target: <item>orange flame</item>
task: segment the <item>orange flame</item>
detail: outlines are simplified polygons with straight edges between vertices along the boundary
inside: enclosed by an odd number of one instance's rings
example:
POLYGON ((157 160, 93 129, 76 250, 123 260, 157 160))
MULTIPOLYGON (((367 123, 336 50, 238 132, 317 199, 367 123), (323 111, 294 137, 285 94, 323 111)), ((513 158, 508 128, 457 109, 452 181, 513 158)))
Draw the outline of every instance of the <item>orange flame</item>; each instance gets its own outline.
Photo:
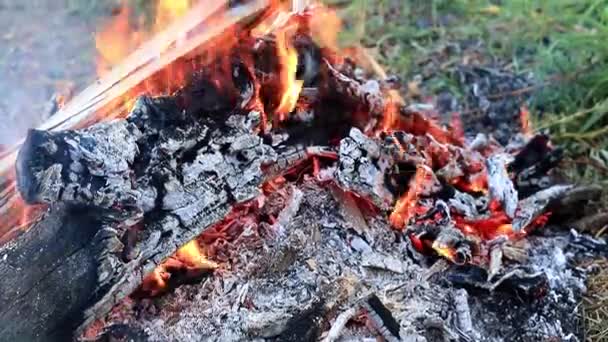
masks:
POLYGON ((397 92, 391 89, 386 97, 386 106, 384 110, 382 121, 381 130, 383 132, 390 132, 398 126, 399 118, 398 110, 399 96, 397 92))
POLYGON ((191 6, 191 0, 159 0, 157 5, 155 22, 154 23, 154 31, 158 32, 163 29, 176 20, 185 14, 191 6))
POLYGON ((109 22, 103 30, 95 35, 95 39, 96 47, 98 52, 97 65, 97 70, 98 76, 102 76, 106 74, 111 67, 119 62, 125 57, 138 45, 143 41, 143 32, 136 31, 132 28, 131 17, 131 10, 127 7, 123 7, 113 20, 109 22))
POLYGON ((172 274, 181 270, 200 274, 200 272, 208 271, 216 269, 219 265, 214 262, 208 260, 206 256, 201 249, 196 239, 180 247, 176 253, 154 269, 154 271, 147 275, 144 279, 140 288, 151 296, 155 296, 160 294, 167 290, 169 286, 169 281, 172 274))
POLYGON ((524 106, 523 106, 521 107, 520 108, 520 121, 522 132, 525 136, 531 137, 533 134, 530 123, 530 114, 528 108, 524 106))
POLYGON ((400 198, 397 201, 392 212, 389 217, 389 220, 394 228, 401 230, 405 227, 414 213, 416 206, 419 193, 425 182, 427 172, 424 167, 418 167, 414 176, 410 182, 407 192, 400 198))
POLYGON ((326 7, 318 8, 320 7, 315 7, 313 12, 310 17, 309 23, 311 34, 315 42, 321 47, 325 47, 334 50, 338 51, 338 34, 341 30, 342 22, 338 14, 333 10, 326 7))
POLYGON ((303 81, 296 79, 296 75, 298 63, 298 56, 297 51, 292 45, 287 32, 291 28, 287 28, 277 34, 277 54, 281 68, 280 73, 280 79, 281 85, 284 89, 278 106, 275 111, 279 116, 279 121, 283 121, 288 113, 290 113, 295 107, 303 86, 303 81))
POLYGON ((110 68, 120 62, 146 39, 150 38, 153 33, 159 32, 165 28, 170 24, 185 14, 192 4, 190 0, 158 0, 156 7, 156 15, 151 29, 142 29, 144 26, 144 19, 142 16, 136 24, 132 20, 132 12, 130 8, 125 5, 120 8, 118 14, 110 21, 105 26, 95 37, 96 47, 98 52, 97 65, 97 70, 98 76, 102 76, 106 74, 110 68))

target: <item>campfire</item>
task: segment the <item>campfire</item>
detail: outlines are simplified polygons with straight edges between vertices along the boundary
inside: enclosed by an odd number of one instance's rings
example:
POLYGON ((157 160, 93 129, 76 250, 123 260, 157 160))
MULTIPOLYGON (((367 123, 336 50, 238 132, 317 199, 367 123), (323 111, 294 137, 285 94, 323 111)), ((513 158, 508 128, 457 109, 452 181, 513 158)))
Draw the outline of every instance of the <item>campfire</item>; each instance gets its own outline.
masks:
MULTIPOLYGON (((399 79, 375 76, 360 67, 360 57, 339 52, 333 41, 335 14, 318 4, 292 11, 273 2, 251 1, 204 9, 213 34, 189 23, 189 36, 173 37, 171 29, 154 39, 169 50, 137 69, 112 71, 104 77, 121 77, 104 96, 86 94, 64 107, 55 122, 29 132, 17 154, 7 155, 3 165, 16 161, 7 172, 2 193, 1 268, 1 340, 62 340, 74 338, 84 341, 252 340, 313 341, 383 339, 389 341, 580 340, 580 323, 573 316, 588 271, 576 265, 579 260, 606 253, 605 243, 567 229, 580 223, 579 208, 598 198, 602 189, 595 186, 566 184, 554 171, 563 154, 546 133, 532 133, 523 107, 521 130, 503 145, 488 134, 466 135, 457 115, 446 125, 433 103, 405 103, 399 95, 399 79)), ((184 18, 181 27, 201 13, 193 11, 184 18)), ((109 44, 104 35, 96 43, 109 44)))

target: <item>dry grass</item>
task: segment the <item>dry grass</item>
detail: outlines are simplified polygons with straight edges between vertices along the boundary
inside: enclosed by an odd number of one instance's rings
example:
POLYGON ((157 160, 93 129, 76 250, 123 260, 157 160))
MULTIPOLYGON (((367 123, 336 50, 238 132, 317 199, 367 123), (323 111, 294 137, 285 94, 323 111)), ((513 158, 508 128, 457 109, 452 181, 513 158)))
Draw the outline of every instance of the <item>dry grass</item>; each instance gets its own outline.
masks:
POLYGON ((586 340, 593 342, 608 341, 608 259, 601 259, 594 262, 600 271, 588 279, 588 292, 582 304, 584 318, 586 329, 586 340))

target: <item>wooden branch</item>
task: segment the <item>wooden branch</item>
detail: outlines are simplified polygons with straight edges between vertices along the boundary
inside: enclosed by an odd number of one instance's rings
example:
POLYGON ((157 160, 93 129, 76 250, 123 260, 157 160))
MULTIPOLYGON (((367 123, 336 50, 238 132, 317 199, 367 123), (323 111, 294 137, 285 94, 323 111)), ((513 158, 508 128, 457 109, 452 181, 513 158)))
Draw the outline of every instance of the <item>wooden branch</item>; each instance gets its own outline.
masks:
MULTIPOLYGON (((108 75, 97 81, 72 99, 69 103, 40 127, 41 130, 61 130, 77 128, 104 119, 110 119, 126 115, 127 110, 124 106, 125 97, 134 89, 141 89, 144 82, 168 67, 178 59, 200 50, 208 42, 226 32, 228 28, 240 25, 244 28, 250 27, 261 17, 271 4, 272 0, 252 0, 223 11, 228 6, 229 0, 215 0, 213 1, 202 1, 176 23, 143 45, 112 70, 108 75)), ((24 140, 21 140, 1 155, 0 164, 0 175, 7 175, 13 167, 17 152, 24 140)), ((133 99, 137 94, 131 94, 133 99)))

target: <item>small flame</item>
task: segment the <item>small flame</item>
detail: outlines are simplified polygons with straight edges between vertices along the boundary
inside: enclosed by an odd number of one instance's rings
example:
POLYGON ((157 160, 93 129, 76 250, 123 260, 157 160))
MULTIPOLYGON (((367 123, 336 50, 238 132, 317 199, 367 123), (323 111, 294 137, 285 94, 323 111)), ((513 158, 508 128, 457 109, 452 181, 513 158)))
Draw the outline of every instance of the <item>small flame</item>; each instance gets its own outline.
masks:
POLYGON ((342 22, 338 14, 332 9, 325 7, 316 7, 310 10, 311 14, 309 20, 309 25, 312 37, 318 46, 327 48, 338 51, 338 34, 341 30, 342 22))
POLYGON ((399 119, 398 115, 398 102, 399 96, 394 90, 390 90, 386 98, 386 104, 383 115, 381 131, 384 132, 389 132, 393 131, 398 124, 399 119))
POLYGON ((521 129, 523 134, 529 137, 531 137, 533 134, 530 123, 530 114, 528 108, 524 106, 520 107, 520 119, 521 129))
POLYGON ((193 271, 197 273, 214 270, 220 266, 216 263, 208 259, 201 249, 197 240, 192 240, 178 249, 176 253, 154 269, 154 271, 147 275, 144 279, 142 283, 141 289, 149 295, 154 296, 161 294, 169 288, 169 280, 174 272, 181 270, 188 271, 193 271))
POLYGON ((391 214, 390 213, 389 219, 393 227, 400 230, 404 228, 414 214, 419 193, 424 184, 427 174, 424 167, 418 167, 414 176, 410 182, 409 187, 406 193, 398 199, 391 214))
POLYGON ((286 117, 286 115, 294 110, 301 91, 303 86, 303 81, 296 79, 297 68, 298 64, 298 55, 297 51, 292 45, 288 35, 288 29, 283 30, 277 34, 277 54, 281 68, 279 73, 280 77, 281 86, 284 90, 281 97, 279 104, 275 111, 279 116, 279 121, 283 121, 286 117))
POLYGON ((433 250, 440 256, 445 258, 449 260, 455 260, 456 252, 454 249, 449 247, 440 245, 436 240, 432 245, 433 250))
POLYGON ((190 0, 158 0, 156 7, 156 14, 153 26, 149 29, 140 29, 144 26, 144 18, 140 17, 138 22, 133 22, 132 11, 128 6, 124 5, 120 8, 118 14, 110 21, 95 36, 96 47, 98 52, 97 65, 97 72, 100 77, 106 74, 110 68, 119 63, 133 51, 145 40, 149 38, 155 33, 159 32, 175 21, 186 13, 192 4, 190 0))
POLYGON ((199 245, 196 240, 192 240, 185 245, 178 249, 175 255, 177 259, 181 261, 185 264, 192 267, 199 268, 207 269, 212 268, 216 268, 219 266, 213 262, 209 261, 201 250, 199 245))

